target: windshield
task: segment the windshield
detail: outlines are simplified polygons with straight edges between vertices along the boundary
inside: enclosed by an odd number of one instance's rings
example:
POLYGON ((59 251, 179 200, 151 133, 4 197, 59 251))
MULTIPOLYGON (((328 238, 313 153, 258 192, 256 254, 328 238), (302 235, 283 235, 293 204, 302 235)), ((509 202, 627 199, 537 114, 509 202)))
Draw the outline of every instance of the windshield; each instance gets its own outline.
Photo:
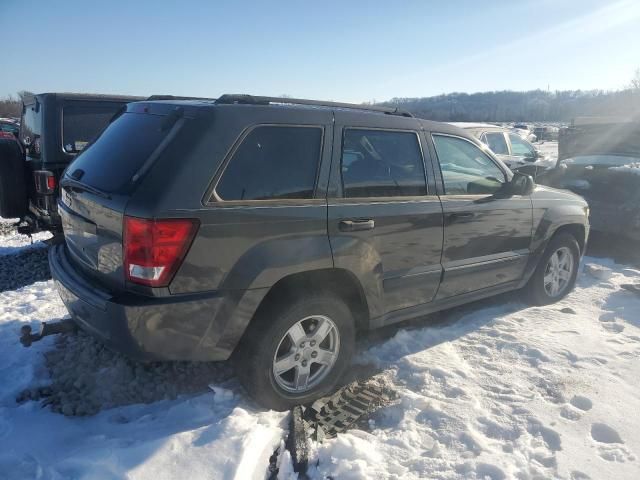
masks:
POLYGON ((131 179, 168 133, 163 127, 164 116, 138 113, 124 113, 108 126, 95 142, 88 146, 85 151, 72 162, 67 170, 67 176, 105 192, 118 192, 128 185, 131 179))

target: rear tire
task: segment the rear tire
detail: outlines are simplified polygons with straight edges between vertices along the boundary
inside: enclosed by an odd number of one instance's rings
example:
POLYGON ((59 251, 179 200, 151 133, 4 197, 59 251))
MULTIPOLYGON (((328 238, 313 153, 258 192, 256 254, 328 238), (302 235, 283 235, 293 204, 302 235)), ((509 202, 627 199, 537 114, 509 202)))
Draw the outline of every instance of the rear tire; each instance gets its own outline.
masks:
POLYGON ((578 271, 580 256, 580 248, 575 238, 567 233, 559 233, 550 240, 538 265, 526 288, 531 303, 538 305, 545 305, 553 303, 565 297, 574 287, 578 271))
POLYGON ((354 322, 350 309, 342 299, 330 293, 319 293, 300 297, 287 304, 272 302, 269 307, 261 309, 249 328, 233 359, 235 370, 242 384, 253 399, 265 407, 276 410, 286 410, 296 405, 309 403, 334 391, 351 360, 354 351, 355 333, 354 322))
POLYGON ((25 163, 19 146, 16 141, 2 139, 0 142, 0 216, 4 218, 19 218, 23 216, 27 213, 27 190, 25 176, 25 163))

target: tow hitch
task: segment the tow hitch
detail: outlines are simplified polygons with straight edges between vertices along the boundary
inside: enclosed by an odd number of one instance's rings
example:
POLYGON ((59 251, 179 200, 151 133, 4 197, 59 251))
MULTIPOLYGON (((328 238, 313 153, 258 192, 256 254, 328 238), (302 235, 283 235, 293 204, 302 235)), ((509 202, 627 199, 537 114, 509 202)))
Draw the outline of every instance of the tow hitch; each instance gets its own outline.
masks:
POLYGON ((34 342, 36 342, 47 336, 57 334, 75 331, 77 327, 76 323, 71 319, 64 319, 59 321, 49 323, 45 322, 41 323, 39 333, 33 335, 31 326, 27 325, 22 326, 20 332, 20 341, 24 347, 29 347, 34 342))

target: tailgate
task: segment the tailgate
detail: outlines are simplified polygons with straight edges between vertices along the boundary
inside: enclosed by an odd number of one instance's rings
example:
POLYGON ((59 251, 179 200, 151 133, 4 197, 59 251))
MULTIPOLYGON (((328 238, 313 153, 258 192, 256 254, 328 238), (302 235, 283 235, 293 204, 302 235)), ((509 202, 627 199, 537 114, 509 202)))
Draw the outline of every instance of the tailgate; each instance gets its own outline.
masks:
POLYGON ((67 186, 61 189, 59 209, 66 241, 72 262, 90 276, 99 279, 104 286, 112 290, 118 290, 124 286, 124 280, 122 250, 122 230, 124 211, 126 200, 122 198, 102 198, 94 194, 67 186))

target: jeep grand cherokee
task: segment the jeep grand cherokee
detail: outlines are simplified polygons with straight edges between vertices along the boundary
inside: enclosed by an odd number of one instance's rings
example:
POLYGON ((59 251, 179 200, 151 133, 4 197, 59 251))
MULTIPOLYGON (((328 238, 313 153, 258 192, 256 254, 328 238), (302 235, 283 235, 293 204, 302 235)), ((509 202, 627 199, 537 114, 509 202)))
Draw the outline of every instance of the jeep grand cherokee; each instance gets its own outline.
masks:
POLYGON ((417 119, 398 110, 314 101, 227 95, 213 101, 148 101, 133 103, 65 170, 59 207, 67 242, 50 249, 50 266, 60 295, 78 325, 115 349, 142 360, 226 360, 233 354, 239 377, 252 397, 267 407, 282 409, 323 396, 334 388, 351 361, 356 333, 523 287, 536 305, 562 299, 573 287, 589 230, 586 203, 575 194, 534 185, 531 177, 510 172, 477 138, 454 126, 417 119))

